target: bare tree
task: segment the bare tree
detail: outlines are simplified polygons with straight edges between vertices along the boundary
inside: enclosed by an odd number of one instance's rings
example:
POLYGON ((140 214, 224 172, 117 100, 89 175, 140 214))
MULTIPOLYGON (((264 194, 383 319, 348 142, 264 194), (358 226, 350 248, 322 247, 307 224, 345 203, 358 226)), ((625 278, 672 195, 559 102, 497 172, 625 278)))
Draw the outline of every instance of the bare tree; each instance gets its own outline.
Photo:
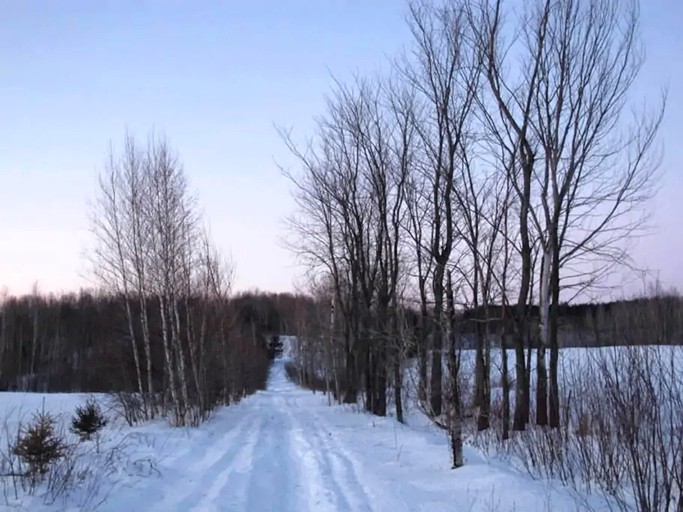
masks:
POLYGON ((359 288, 353 272, 351 256, 345 256, 345 252, 353 247, 349 234, 354 227, 364 227, 364 218, 352 215, 351 209, 354 191, 348 189, 348 184, 353 184, 351 171, 344 164, 351 161, 334 154, 326 141, 325 134, 321 134, 321 154, 317 154, 311 147, 307 152, 299 151, 288 133, 281 131, 281 135, 288 147, 304 167, 300 176, 285 172, 295 186, 294 197, 299 209, 296 215, 290 219, 290 225, 295 238, 291 246, 301 260, 310 270, 312 277, 319 273, 330 278, 334 293, 335 312, 343 321, 335 323, 335 327, 341 329, 344 346, 344 402, 355 402, 357 398, 357 371, 356 356, 359 331, 359 288))
MULTIPOLYGON (((127 182, 124 169, 131 169, 137 165, 137 155, 133 152, 126 152, 122 158, 117 157, 111 145, 104 171, 99 178, 99 194, 91 212, 91 229, 94 235, 96 246, 90 257, 94 272, 100 283, 107 291, 123 296, 128 331, 135 368, 137 391, 143 396, 142 374, 139 350, 133 313, 131 304, 134 275, 127 247, 128 235, 126 228, 127 207, 125 195, 127 182)), ((144 401, 145 407, 144 413, 147 417, 146 401, 144 401)), ((126 149, 132 149, 128 144, 126 149)))
POLYGON ((151 337, 150 333, 147 302, 148 296, 147 256, 149 248, 149 224, 146 218, 147 213, 145 199, 150 191, 148 176, 145 170, 145 154, 138 146, 133 136, 127 132, 124 141, 123 153, 120 159, 120 182, 123 205, 123 223, 124 249, 130 264, 134 289, 139 303, 141 331, 146 363, 147 393, 145 403, 151 417, 154 417, 156 407, 152 369, 151 337))
POLYGON ((408 252, 412 257, 407 260, 407 265, 415 270, 408 272, 417 290, 416 296, 420 313, 416 339, 418 363, 418 399, 423 403, 427 401, 428 381, 428 348, 431 328, 429 308, 430 304, 430 295, 428 287, 428 281, 432 271, 433 262, 429 252, 428 241, 425 233, 430 231, 429 220, 429 202, 427 198, 429 184, 424 173, 419 173, 414 170, 409 174, 406 186, 406 201, 407 217, 405 229, 406 238, 410 240, 408 252))
POLYGON ((641 227, 641 218, 633 213, 651 196, 654 165, 649 157, 664 107, 636 119, 630 127, 624 123, 628 92, 643 62, 637 39, 638 18, 637 2, 597 1, 578 2, 541 0, 527 4, 511 30, 505 23, 504 2, 468 2, 468 10, 478 50, 486 59, 488 94, 481 99, 483 117, 494 141, 504 149, 501 165, 513 185, 519 206, 519 251, 522 268, 516 327, 518 395, 515 429, 520 429, 528 418, 528 408, 520 382, 523 369, 519 362, 525 329, 529 323, 525 311, 530 301, 530 288, 533 283, 532 261, 533 243, 537 240, 540 253, 538 281, 540 322, 537 361, 537 423, 559 425, 557 317, 561 290, 591 287, 614 262, 624 262, 624 251, 618 240, 641 227), (585 263, 587 259, 607 262, 598 274, 585 263), (512 58, 523 63, 520 71, 512 71, 512 58), (550 349, 550 381, 545 354, 550 349))
MULTIPOLYGON (((335 325, 344 341, 345 401, 355 401, 358 382, 363 381, 366 408, 377 415, 386 415, 388 382, 393 376, 395 401, 398 416, 402 416, 400 374, 402 349, 399 334, 403 271, 402 245, 399 240, 405 224, 407 184, 413 158, 412 147, 414 135, 412 97, 409 91, 387 88, 384 83, 358 79, 350 86, 338 83, 325 115, 319 124, 315 149, 303 154, 292 143, 287 134, 283 135, 290 148, 303 164, 303 175, 294 177, 301 214, 293 223, 299 253, 312 271, 329 278, 334 291, 335 325)), ((328 353, 328 358, 336 359, 335 353, 328 353)))
POLYGON ((568 288, 591 286, 602 275, 588 274, 580 267, 586 257, 606 263, 602 273, 615 263, 624 263, 626 254, 620 238, 631 236, 642 227, 642 205, 651 197, 655 166, 650 156, 663 113, 664 104, 654 112, 635 118, 629 127, 625 118, 629 91, 642 66, 642 54, 638 46, 638 7, 636 2, 590 2, 585 4, 566 1, 553 4, 546 22, 549 35, 540 55, 544 79, 536 91, 534 129, 545 157, 542 171, 537 178, 541 187, 540 213, 535 217, 543 248, 541 283, 542 344, 550 347, 549 421, 552 426, 559 426, 559 412, 557 370, 558 361, 557 322, 561 287, 568 288))
MULTIPOLYGON (((123 297, 136 374, 137 390, 143 401, 145 417, 153 416, 158 405, 165 410, 165 394, 170 393, 174 424, 198 424, 216 403, 216 398, 207 394, 207 331, 209 322, 226 312, 215 309, 217 304, 226 308, 230 269, 222 267, 217 253, 200 229, 195 199, 188 193, 186 176, 178 159, 164 138, 150 135, 146 148, 140 148, 131 134, 126 134, 123 149, 118 157, 111 149, 105 172, 100 179, 100 192, 93 212, 92 225, 98 243, 92 257, 96 276, 105 289, 123 297), (164 375, 160 405, 156 403, 153 370, 153 345, 150 321, 153 317, 160 322, 164 375), (142 353, 145 359, 146 389, 143 385, 142 353)), ((221 323, 221 340, 227 349, 228 327, 221 323)), ((222 385, 227 388, 227 377, 222 385)))
POLYGON ((408 339, 403 334, 405 296, 404 292, 408 277, 406 257, 403 255, 405 244, 401 242, 405 227, 410 218, 409 209, 410 182, 418 153, 417 144, 417 133, 414 122, 415 116, 415 91, 411 88, 405 87, 399 82, 393 82, 386 91, 387 101, 387 127, 389 131, 388 168, 389 207, 385 217, 386 229, 388 236, 386 240, 388 291, 390 302, 391 325, 388 342, 393 345, 393 359, 394 399, 397 419, 403 422, 402 389, 403 372, 402 363, 408 339))
MULTIPOLYGON (((505 69, 503 60, 505 55, 503 37, 502 2, 498 0, 492 4, 488 2, 468 2, 468 15, 477 51, 483 58, 488 94, 479 96, 479 112, 494 144, 501 149, 493 155, 500 155, 500 167, 512 185, 518 204, 518 225, 519 243, 517 247, 521 267, 516 306, 514 341, 516 356, 516 380, 514 430, 523 430, 528 422, 530 401, 528 375, 524 357, 525 342, 528 335, 528 306, 532 281, 532 236, 530 232, 530 214, 532 198, 532 181, 537 155, 530 127, 533 104, 533 92, 538 81, 539 69, 538 58, 524 59, 518 80, 519 84, 509 84, 512 80, 503 75, 505 69)), ((546 34, 540 30, 534 36, 542 43, 546 34)))
POLYGON ((440 415, 442 407, 442 356, 444 333, 443 317, 446 273, 454 246, 456 215, 454 208, 454 192, 457 185, 456 171, 463 161, 467 146, 469 125, 479 80, 479 68, 466 51, 465 40, 468 29, 464 10, 456 6, 433 6, 425 2, 411 3, 408 20, 414 44, 413 55, 403 67, 403 74, 409 85, 417 92, 421 116, 416 121, 416 129, 424 152, 420 168, 429 184, 429 221, 431 225, 429 256, 433 262, 431 281, 432 307, 432 347, 430 389, 430 406, 434 415, 440 415))
POLYGON ((183 281, 183 261, 191 258, 192 247, 196 234, 197 225, 194 203, 187 190, 187 182, 180 164, 165 139, 158 139, 151 137, 149 142, 147 164, 151 183, 150 214, 152 245, 151 253, 154 291, 157 295, 162 326, 162 338, 171 395, 174 404, 176 422, 183 426, 187 420, 189 401, 185 349, 180 324, 179 302, 186 290, 183 281))

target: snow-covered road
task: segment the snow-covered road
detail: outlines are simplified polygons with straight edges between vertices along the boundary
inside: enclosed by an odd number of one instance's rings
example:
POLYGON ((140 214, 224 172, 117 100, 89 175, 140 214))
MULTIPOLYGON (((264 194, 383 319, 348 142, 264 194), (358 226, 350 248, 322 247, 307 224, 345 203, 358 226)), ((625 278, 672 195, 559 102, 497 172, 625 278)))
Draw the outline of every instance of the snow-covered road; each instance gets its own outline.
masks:
POLYGON ((575 502, 565 489, 554 489, 504 465, 487 463, 473 450, 466 450, 466 466, 456 471, 451 471, 445 437, 441 431, 421 425, 403 426, 388 418, 379 418, 338 406, 328 407, 325 397, 297 387, 286 378, 283 360, 277 360, 272 367, 267 389, 243 400, 240 404, 221 409, 212 420, 198 429, 166 430, 166 440, 160 445, 161 431, 152 427, 150 431, 159 472, 157 476, 132 481, 132 488, 123 486, 111 494, 101 509, 113 512, 147 510, 162 512, 209 511, 289 512, 361 511, 386 512, 421 511, 462 511, 577 510, 575 502))
POLYGON ((283 359, 273 364, 267 390, 249 398, 239 406, 241 414, 238 422, 225 424, 225 431, 218 436, 215 427, 222 422, 217 417, 211 443, 200 443, 180 448, 179 454, 165 460, 163 465, 175 468, 173 476, 167 475, 156 484, 146 505, 153 511, 333 511, 418 510, 400 499, 396 483, 378 482, 362 468, 361 458, 353 453, 360 452, 366 458, 371 446, 346 446, 335 436, 334 427, 322 413, 334 410, 321 404, 320 396, 298 388, 286 378, 283 359))

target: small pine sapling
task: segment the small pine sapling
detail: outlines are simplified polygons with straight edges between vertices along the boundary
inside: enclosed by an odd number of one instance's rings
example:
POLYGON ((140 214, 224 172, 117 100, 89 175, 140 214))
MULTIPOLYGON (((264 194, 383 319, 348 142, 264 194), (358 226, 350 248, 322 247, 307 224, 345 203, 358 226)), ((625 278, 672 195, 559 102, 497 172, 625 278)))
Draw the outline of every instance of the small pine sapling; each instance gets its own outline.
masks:
POLYGON ((33 478, 40 478, 48 472, 50 466, 65 456, 67 448, 66 440, 56 430, 56 419, 50 414, 43 411, 34 415, 33 422, 21 430, 18 438, 12 449, 13 453, 22 459, 28 466, 28 474, 33 478))
POLYGON ((77 406, 75 413, 72 419, 71 430, 74 434, 78 435, 81 441, 85 441, 89 440, 107 425, 108 421, 97 402, 93 399, 89 399, 85 405, 77 406))

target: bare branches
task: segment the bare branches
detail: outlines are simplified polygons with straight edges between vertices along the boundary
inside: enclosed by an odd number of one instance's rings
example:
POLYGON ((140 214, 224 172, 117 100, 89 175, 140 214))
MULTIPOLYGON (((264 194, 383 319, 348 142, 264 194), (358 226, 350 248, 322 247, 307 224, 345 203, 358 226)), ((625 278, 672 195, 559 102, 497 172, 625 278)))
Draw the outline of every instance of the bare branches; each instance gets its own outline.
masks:
POLYGON ((490 426, 490 347, 498 325, 504 347, 510 335, 515 351, 514 430, 524 430, 530 422, 532 360, 536 365, 536 423, 558 428, 560 417, 558 317, 561 299, 597 287, 615 266, 629 263, 623 239, 642 232, 646 204, 656 188, 656 137, 665 104, 629 120, 631 89, 644 59, 638 36, 637 1, 597 0, 534 0, 517 9, 505 0, 464 0, 456 2, 415 1, 409 4, 407 18, 412 43, 387 81, 358 78, 350 85, 337 82, 312 144, 302 153, 285 133, 286 144, 301 161, 302 172, 293 177, 299 211, 293 223, 297 236, 296 249, 315 273, 329 275, 338 309, 344 320, 348 352, 361 359, 352 363, 363 371, 352 375, 366 390, 368 404, 379 395, 374 364, 385 357, 371 347, 380 346, 377 333, 387 337, 387 311, 409 298, 420 306, 413 337, 419 362, 421 397, 431 402, 425 408, 438 417, 443 409, 442 357, 449 330, 446 276, 452 276, 459 294, 451 300, 466 312, 468 333, 476 341, 475 406, 480 430, 490 426))
MULTIPOLYGON (((92 256, 95 273, 106 291, 123 297, 137 380, 137 391, 143 401, 145 418, 153 417, 159 407, 165 409, 166 397, 162 395, 158 404, 153 367, 153 337, 149 322, 159 318, 161 335, 156 340, 164 356, 164 393, 170 393, 174 424, 196 423, 205 417, 215 399, 207 396, 206 359, 207 330, 210 314, 226 314, 215 310, 215 304, 225 309, 232 271, 224 264, 200 227, 196 201, 188 192, 187 179, 179 159, 165 138, 150 134, 145 148, 140 147, 131 134, 126 134, 120 155, 111 147, 104 173, 100 178, 100 194, 93 214, 92 225, 98 244, 92 256)), ((227 332, 221 323, 220 336, 226 340, 227 332)))

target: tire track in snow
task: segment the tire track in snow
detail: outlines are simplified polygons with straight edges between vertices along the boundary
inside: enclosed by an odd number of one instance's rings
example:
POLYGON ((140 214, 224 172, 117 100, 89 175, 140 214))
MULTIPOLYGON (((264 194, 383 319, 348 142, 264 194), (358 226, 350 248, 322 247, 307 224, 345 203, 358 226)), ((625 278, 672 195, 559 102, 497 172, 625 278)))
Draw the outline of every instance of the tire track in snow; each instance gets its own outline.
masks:
POLYGON ((328 460, 335 481, 344 494, 350 506, 347 510, 359 510, 371 512, 375 512, 370 494, 355 470, 353 465, 347 457, 340 456, 339 448, 325 420, 317 413, 311 411, 311 424, 315 426, 312 429, 319 444, 319 450, 328 460))
POLYGON ((322 512, 343 511, 376 512, 409 510, 390 483, 381 481, 373 473, 373 467, 363 467, 367 457, 354 456, 353 445, 346 444, 349 437, 338 437, 341 432, 334 423, 335 411, 310 398, 309 394, 286 380, 283 366, 271 369, 268 391, 257 393, 239 406, 234 415, 214 418, 203 433, 185 440, 185 446, 178 446, 181 452, 172 464, 163 464, 169 471, 164 476, 162 485, 130 501, 130 510, 150 510, 159 512, 218 511, 226 510, 245 511, 309 511, 322 512))
POLYGON ((316 428, 324 444, 323 451, 328 454, 334 460, 344 476, 345 481, 352 487, 358 488, 367 504, 363 510, 375 511, 380 510, 392 510, 392 512, 398 512, 402 511, 409 512, 411 509, 405 501, 399 497, 395 491, 387 488, 386 483, 380 481, 357 460, 350 452, 343 443, 339 441, 329 427, 329 422, 322 418, 319 413, 313 413, 316 428), (373 503, 379 504, 379 510, 373 507, 373 503))
POLYGON ((178 432, 174 432, 164 443, 172 443, 175 445, 169 447, 172 451, 170 455, 164 456, 162 460, 164 466, 169 467, 185 467, 198 459, 197 448, 204 449, 205 453, 204 457, 209 458, 213 455, 214 457, 222 452, 213 450, 213 445, 217 443, 223 444, 231 440, 235 437, 243 423, 243 417, 236 423, 232 425, 226 430, 216 432, 221 422, 220 417, 214 417, 206 425, 212 427, 205 432, 198 432, 194 427, 181 427, 178 432), (209 443, 205 443, 204 446, 198 445, 202 440, 202 434, 212 439, 218 434, 220 437, 218 441, 214 440, 209 443), (215 422, 215 426, 211 424, 215 422))
POLYGON ((198 482, 201 492, 205 493, 200 499, 190 496, 183 502, 179 504, 178 510, 186 510, 199 512, 215 510, 224 510, 227 503, 241 511, 246 499, 248 486, 253 474, 252 461, 255 450, 260 440, 260 434, 262 430, 262 425, 257 426, 246 420, 242 423, 251 430, 245 443, 238 439, 237 445, 242 446, 231 460, 221 459, 228 463, 223 467, 219 466, 219 473, 208 482, 198 482))
POLYGON ((193 473, 215 467, 220 462, 224 459, 225 453, 218 449, 218 447, 227 447, 233 445, 237 441, 244 437, 248 430, 253 429, 253 422, 256 415, 252 414, 241 419, 238 428, 229 430, 216 441, 207 446, 205 455, 194 463, 189 468, 189 472, 193 473))
POLYGON ((320 419, 308 411, 306 422, 310 433, 309 437, 315 445, 311 449, 323 459, 325 468, 327 466, 329 476, 328 481, 333 487, 332 491, 336 494, 338 506, 337 510, 360 511, 367 511, 374 512, 368 496, 358 482, 348 478, 347 472, 339 460, 330 450, 329 442, 325 439, 327 432, 322 426, 320 419))
POLYGON ((259 429, 257 447, 253 454, 250 473, 242 507, 236 510, 297 510, 296 469, 293 465, 290 451, 288 418, 281 405, 282 397, 271 396, 265 401, 262 415, 263 419, 259 429))
POLYGON ((299 477, 299 489, 305 492, 298 495, 299 507, 295 510, 326 511, 336 511, 343 510, 337 496, 327 485, 328 480, 325 465, 318 450, 313 446, 309 440, 311 438, 309 421, 301 421, 306 409, 301 407, 296 400, 283 402, 285 408, 283 412, 287 415, 289 426, 289 459, 297 462, 299 477), (296 414, 292 414, 291 410, 296 410, 296 414))
POLYGON ((245 452, 252 450, 256 440, 256 433, 253 429, 254 414, 251 414, 241 420, 235 429, 231 429, 218 439, 203 447, 205 453, 183 473, 170 481, 162 499, 153 509, 159 512, 182 511, 184 512, 198 503, 207 492, 207 488, 211 489, 217 479, 223 479, 230 473, 235 461, 244 460, 245 452), (246 437, 247 442, 243 442, 246 437))

